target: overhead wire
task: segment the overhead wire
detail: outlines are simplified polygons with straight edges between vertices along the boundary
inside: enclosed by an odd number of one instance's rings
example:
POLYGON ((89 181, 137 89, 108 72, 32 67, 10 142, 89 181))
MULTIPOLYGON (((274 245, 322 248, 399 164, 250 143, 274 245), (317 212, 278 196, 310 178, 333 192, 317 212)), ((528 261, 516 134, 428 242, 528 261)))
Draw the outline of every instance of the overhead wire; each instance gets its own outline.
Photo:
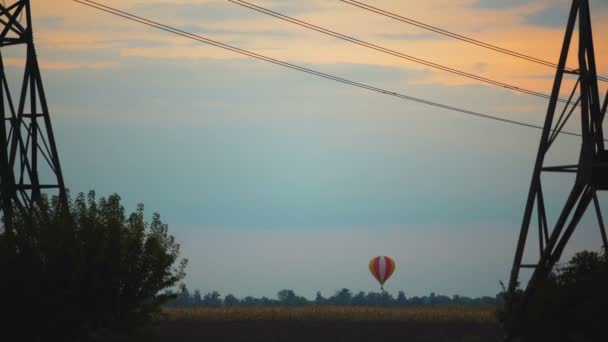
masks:
MULTIPOLYGON (((351 36, 347 35, 312 24, 269 9, 243 0, 226 0, 238 5, 294 24, 312 30, 365 47, 419 64, 468 78, 499 87, 547 99, 551 99, 550 95, 540 92, 527 89, 491 79, 464 71, 456 69, 409 55, 375 44, 364 41, 351 36)), ((558 102, 567 103, 567 100, 559 98, 558 102)))
MULTIPOLYGON (((400 15, 393 12, 387 11, 360 1, 354 0, 338 0, 344 3, 399 21, 452 38, 488 49, 514 57, 553 68, 559 67, 556 63, 537 58, 530 55, 518 52, 485 42, 450 31, 409 18, 400 15)), ((608 78, 599 76, 598 75, 597 79, 608 83, 608 78)), ((564 69, 571 73, 576 72, 576 69, 567 67, 564 69)))
MULTIPOLYGON (((375 92, 392 96, 406 100, 461 113, 468 115, 519 126, 543 130, 542 126, 504 118, 444 104, 407 95, 391 91, 339 77, 283 61, 265 56, 261 54, 242 49, 173 27, 139 16, 90 0, 71 0, 83 5, 151 27, 170 33, 211 45, 243 55, 247 56, 295 70, 349 85, 375 92)), ((562 134, 581 137, 581 135, 576 133, 565 131, 561 131, 562 134)))

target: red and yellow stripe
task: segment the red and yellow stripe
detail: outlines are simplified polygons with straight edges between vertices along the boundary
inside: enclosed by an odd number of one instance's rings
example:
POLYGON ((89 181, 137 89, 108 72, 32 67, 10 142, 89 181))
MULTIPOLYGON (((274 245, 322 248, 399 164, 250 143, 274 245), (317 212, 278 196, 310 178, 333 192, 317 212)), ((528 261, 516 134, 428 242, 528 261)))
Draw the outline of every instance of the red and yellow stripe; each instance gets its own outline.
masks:
POLYGON ((392 258, 385 256, 378 256, 371 259, 369 263, 369 269, 373 276, 377 279, 381 286, 382 289, 383 285, 393 273, 396 265, 394 260, 392 258))

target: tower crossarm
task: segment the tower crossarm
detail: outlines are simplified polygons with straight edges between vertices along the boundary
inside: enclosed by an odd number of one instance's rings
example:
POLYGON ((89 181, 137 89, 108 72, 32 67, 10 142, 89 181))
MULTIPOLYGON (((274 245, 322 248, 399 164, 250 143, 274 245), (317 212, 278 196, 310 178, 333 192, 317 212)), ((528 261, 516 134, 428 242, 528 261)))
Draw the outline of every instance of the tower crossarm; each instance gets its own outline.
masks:
POLYGON ((28 33, 28 28, 22 25, 19 19, 23 16, 26 3, 25 1, 18 1, 10 5, 0 4, 0 26, 2 29, 0 32, 0 47, 19 44, 23 44, 27 42, 26 37, 28 33))

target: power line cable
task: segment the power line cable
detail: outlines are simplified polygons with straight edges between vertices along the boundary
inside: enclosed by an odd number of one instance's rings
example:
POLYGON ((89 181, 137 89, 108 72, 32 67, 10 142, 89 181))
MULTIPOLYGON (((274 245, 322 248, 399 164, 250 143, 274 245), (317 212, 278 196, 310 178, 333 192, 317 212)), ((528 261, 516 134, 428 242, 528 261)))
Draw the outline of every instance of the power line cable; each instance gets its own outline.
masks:
MULTIPOLYGON (((226 0, 238 5, 294 24, 362 46, 397 57, 416 63, 475 80, 503 88, 512 90, 547 99, 551 99, 550 95, 535 91, 515 86, 502 82, 490 79, 477 75, 418 58, 390 49, 371 43, 346 35, 300 20, 246 1, 240 0, 226 0)), ((569 103, 565 100, 560 98, 557 100, 563 103, 569 103)))
MULTIPOLYGON (((520 126, 544 130, 542 126, 532 124, 490 115, 422 99, 391 91, 357 82, 346 79, 272 58, 253 52, 242 49, 191 33, 148 19, 105 5, 89 0, 71 0, 73 1, 92 8, 155 28, 190 39, 211 45, 237 53, 295 70, 321 77, 342 83, 380 93, 423 104, 453 111, 468 115, 520 126)), ((580 137, 582 135, 575 133, 566 131, 562 131, 563 134, 580 137)))
MULTIPOLYGON (((338 0, 344 3, 387 17, 421 28, 446 36, 498 52, 535 63, 554 68, 559 67, 556 63, 537 58, 532 56, 501 47, 472 38, 462 35, 431 25, 387 11, 359 1, 353 0, 338 0)), ((608 83, 608 78, 598 76, 597 79, 608 83)), ((576 72, 576 69, 566 67, 565 70, 569 72, 576 72)))

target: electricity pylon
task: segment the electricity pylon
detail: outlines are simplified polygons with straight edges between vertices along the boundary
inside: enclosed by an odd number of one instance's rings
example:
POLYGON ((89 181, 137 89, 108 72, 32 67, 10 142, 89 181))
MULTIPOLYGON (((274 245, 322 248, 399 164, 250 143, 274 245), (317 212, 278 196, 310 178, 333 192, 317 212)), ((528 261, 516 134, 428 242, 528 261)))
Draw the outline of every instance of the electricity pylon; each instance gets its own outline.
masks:
POLYGON ((548 276, 560 258, 569 240, 586 210, 593 202, 604 248, 608 248, 608 243, 597 192, 603 190, 608 190, 608 152, 605 147, 602 126, 608 104, 608 93, 602 105, 600 102, 589 5, 588 0, 573 0, 560 57, 534 169, 509 284, 509 291, 514 291, 518 283, 520 268, 525 267, 533 268, 533 273, 527 285, 525 293, 529 298, 540 281, 548 276), (575 183, 555 224, 550 231, 547 219, 541 175, 546 172, 576 173, 575 183), (566 123, 576 113, 580 112, 581 136, 580 154, 578 161, 568 165, 559 165, 555 166, 545 165, 545 157, 566 123), (536 206, 540 255, 538 262, 531 264, 522 264, 522 260, 534 209, 536 206), (565 73, 577 75, 577 80, 570 96, 570 100, 556 120, 556 106, 565 73), (579 44, 577 54, 578 70, 567 69, 566 65, 577 18, 579 27, 579 44), (572 101, 578 91, 579 96, 577 101, 572 101))
POLYGON ((33 40, 30 0, 20 0, 7 4, 0 2, 0 168, 0 208, 5 219, 10 219, 14 207, 28 211, 41 197, 42 190, 50 189, 56 191, 61 203, 66 203, 66 194, 58 155, 33 40), (9 46, 26 47, 25 69, 19 97, 14 101, 11 95, 6 75, 2 53, 9 46))

